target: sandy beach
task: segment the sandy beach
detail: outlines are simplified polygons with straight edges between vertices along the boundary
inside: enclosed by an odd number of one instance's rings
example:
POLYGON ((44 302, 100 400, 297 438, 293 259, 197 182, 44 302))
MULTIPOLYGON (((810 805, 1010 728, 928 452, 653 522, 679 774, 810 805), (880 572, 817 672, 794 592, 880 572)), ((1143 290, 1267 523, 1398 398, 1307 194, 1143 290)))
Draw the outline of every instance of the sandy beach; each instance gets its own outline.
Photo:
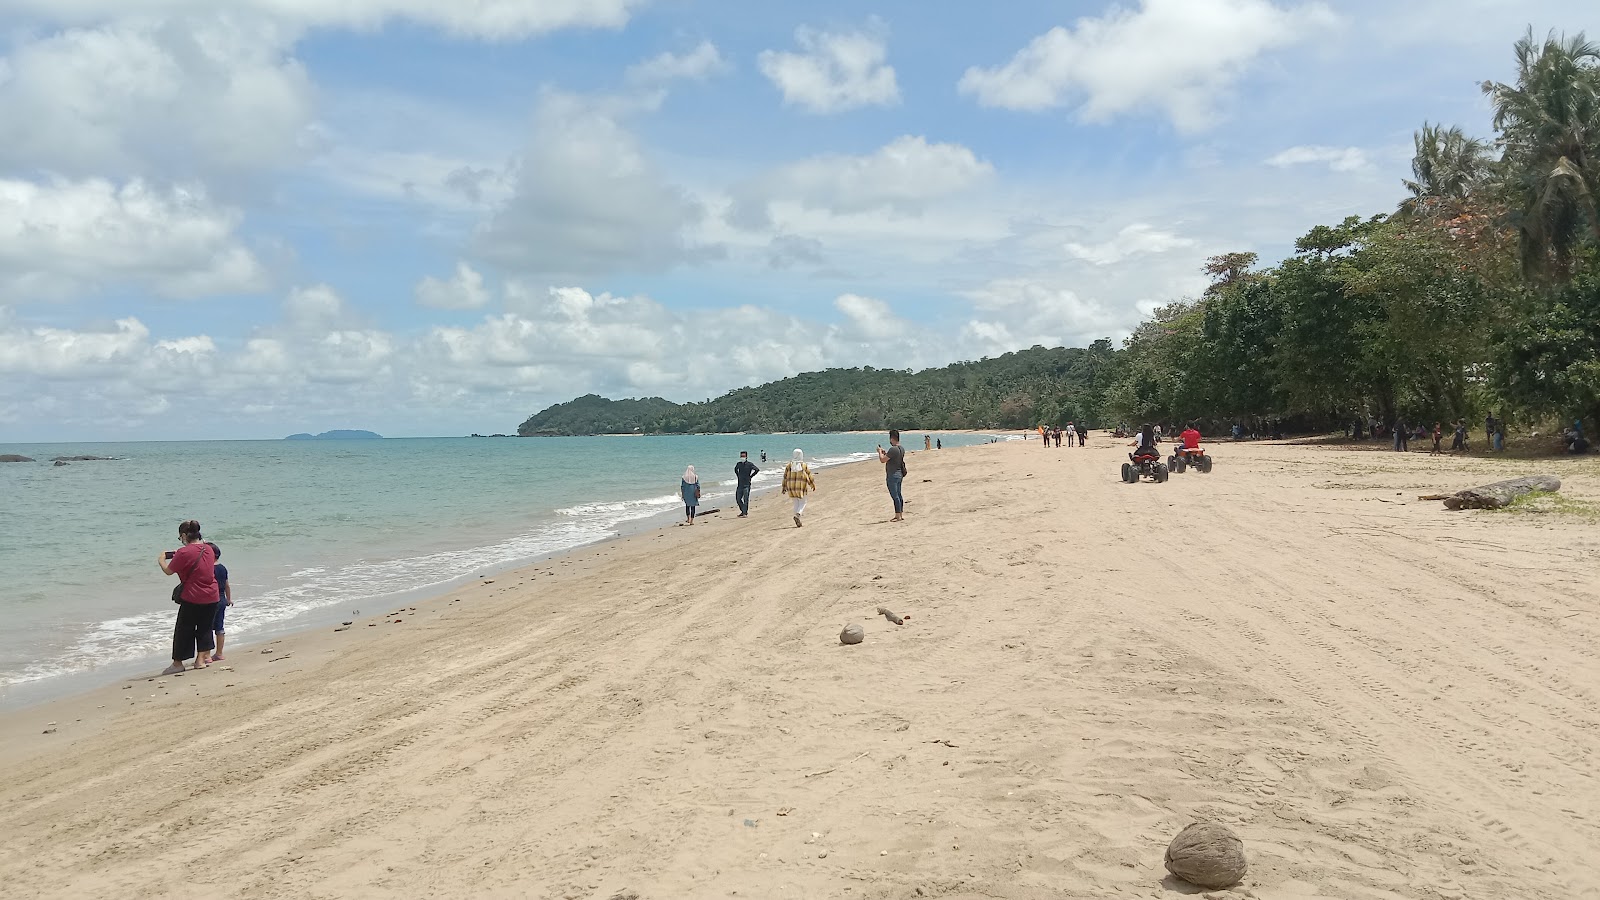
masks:
POLYGON ((877 464, 825 470, 804 529, 793 528, 784 497, 758 497, 751 520, 724 515, 598 545, 384 617, 262 645, 239 644, 225 665, 179 677, 143 678, 0 717, 0 879, 6 898, 705 898, 1027 898, 1174 897, 1198 891, 1166 878, 1161 854, 1174 833, 1198 818, 1229 824, 1244 839, 1252 870, 1240 889, 1258 898, 1600 898, 1600 568, 1600 525, 1578 514, 1449 512, 1416 496, 1542 470, 1562 475, 1571 498, 1600 502, 1597 462, 1460 459, 1314 446, 1216 444, 1214 473, 1175 475, 1167 484, 1120 484, 1121 444, 1098 432, 1087 449, 1042 449, 1035 440, 911 455, 906 525, 894 525, 877 464), (865 625, 865 643, 841 647, 837 634, 850 621, 865 625), (899 628, 873 613, 880 604, 911 617, 899 628))

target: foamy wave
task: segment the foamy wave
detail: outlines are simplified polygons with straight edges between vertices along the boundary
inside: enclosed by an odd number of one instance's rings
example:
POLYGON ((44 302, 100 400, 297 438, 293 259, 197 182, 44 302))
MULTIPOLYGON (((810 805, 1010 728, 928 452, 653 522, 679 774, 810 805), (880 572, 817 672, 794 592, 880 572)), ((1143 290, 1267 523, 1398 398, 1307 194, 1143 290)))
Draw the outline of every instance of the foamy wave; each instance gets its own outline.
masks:
POLYGON ((678 494, 670 494, 647 499, 604 503, 583 504, 555 510, 558 514, 571 517, 589 517, 648 510, 647 515, 675 505, 681 501, 678 494))

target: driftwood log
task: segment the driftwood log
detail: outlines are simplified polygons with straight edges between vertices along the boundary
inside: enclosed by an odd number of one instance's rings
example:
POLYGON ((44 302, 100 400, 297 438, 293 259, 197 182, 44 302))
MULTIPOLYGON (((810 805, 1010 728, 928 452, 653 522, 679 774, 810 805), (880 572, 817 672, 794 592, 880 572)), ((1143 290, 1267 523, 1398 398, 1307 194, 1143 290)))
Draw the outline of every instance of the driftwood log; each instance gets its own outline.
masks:
POLYGON ((884 616, 887 620, 896 625, 903 625, 903 618, 887 608, 881 606, 877 608, 878 614, 884 616))
POLYGON ((1558 492, 1562 484, 1558 477, 1550 475, 1538 475, 1506 480, 1459 492, 1443 499, 1445 506, 1451 510, 1468 509, 1499 509, 1508 505, 1518 497, 1535 491, 1558 492))

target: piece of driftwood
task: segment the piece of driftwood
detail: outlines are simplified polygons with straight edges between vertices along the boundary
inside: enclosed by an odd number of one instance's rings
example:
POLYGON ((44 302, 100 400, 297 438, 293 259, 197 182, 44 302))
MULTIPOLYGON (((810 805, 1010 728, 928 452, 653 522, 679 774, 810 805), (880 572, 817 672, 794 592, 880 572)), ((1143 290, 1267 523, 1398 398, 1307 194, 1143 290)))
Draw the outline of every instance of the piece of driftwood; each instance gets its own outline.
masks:
POLYGON ((897 625, 903 625, 903 618, 887 608, 881 606, 877 608, 878 614, 882 615, 889 621, 897 625))
POLYGON ((1499 509, 1508 505, 1518 497, 1535 491, 1558 492, 1561 486, 1560 478, 1552 475, 1536 475, 1502 481, 1459 492, 1444 499, 1445 506, 1451 510, 1468 509, 1499 509))

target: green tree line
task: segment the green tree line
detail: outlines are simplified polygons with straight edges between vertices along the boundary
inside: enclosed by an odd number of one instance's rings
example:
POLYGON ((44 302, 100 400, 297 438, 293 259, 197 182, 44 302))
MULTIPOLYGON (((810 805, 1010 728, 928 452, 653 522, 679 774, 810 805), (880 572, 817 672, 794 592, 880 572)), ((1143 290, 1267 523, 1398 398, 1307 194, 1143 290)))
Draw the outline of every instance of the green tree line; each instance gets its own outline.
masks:
POLYGON ((1273 420, 1307 430, 1369 419, 1416 424, 1480 418, 1487 412, 1526 422, 1600 418, 1600 59, 1600 47, 1581 34, 1537 39, 1531 29, 1515 45, 1516 79, 1481 85, 1493 109, 1494 136, 1478 140, 1458 128, 1426 123, 1415 135, 1415 155, 1403 198, 1394 211, 1317 226, 1295 241, 1293 255, 1267 268, 1250 252, 1225 253, 1206 262, 1210 285, 1201 296, 1174 301, 1140 324, 1118 349, 1105 339, 1080 349, 1040 348, 918 372, 864 368, 808 373, 699 403, 675 404, 659 398, 611 401, 592 395, 546 409, 523 422, 519 434, 670 433, 879 429, 1027 428, 1037 424, 1204 421, 1212 425, 1273 420))

